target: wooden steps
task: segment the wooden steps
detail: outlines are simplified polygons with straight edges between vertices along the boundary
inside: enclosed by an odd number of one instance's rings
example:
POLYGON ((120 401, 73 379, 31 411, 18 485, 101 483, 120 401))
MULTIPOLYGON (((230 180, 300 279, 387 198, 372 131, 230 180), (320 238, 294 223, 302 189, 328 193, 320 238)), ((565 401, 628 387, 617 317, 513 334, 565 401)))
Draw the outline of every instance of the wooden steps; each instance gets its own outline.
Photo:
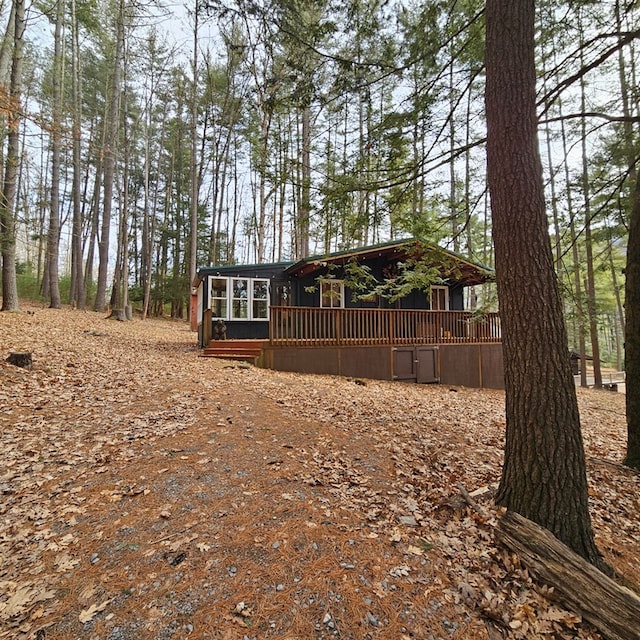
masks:
POLYGON ((227 340, 214 340, 210 341, 209 346, 204 348, 202 355, 204 357, 213 357, 225 359, 237 360, 256 364, 262 352, 262 348, 268 341, 264 340, 250 339, 231 339, 227 340))

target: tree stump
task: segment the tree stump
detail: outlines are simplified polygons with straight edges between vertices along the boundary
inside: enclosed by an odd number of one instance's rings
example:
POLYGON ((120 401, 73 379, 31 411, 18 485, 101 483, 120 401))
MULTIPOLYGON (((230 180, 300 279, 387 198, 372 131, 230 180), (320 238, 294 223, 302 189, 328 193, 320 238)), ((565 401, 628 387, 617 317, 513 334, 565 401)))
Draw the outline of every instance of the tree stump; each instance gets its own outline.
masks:
POLYGON ((126 320, 130 321, 133 320, 133 309, 131 304, 127 304, 125 308, 125 314, 126 320))
POLYGON ((15 366, 23 368, 32 369, 32 352, 12 352, 6 359, 7 362, 15 366))
POLYGON ((108 318, 117 320, 118 321, 125 321, 127 320, 126 316, 125 311, 124 309, 113 309, 108 317, 108 318))

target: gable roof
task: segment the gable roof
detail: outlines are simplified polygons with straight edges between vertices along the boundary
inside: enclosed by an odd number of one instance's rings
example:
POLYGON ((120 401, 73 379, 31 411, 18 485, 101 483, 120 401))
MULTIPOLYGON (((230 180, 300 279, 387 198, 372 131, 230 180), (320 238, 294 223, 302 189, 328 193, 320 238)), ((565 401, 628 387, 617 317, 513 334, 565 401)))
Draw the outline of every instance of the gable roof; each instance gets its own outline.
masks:
POLYGON ((254 271, 254 276, 273 278, 279 273, 295 277, 305 277, 325 269, 330 264, 340 266, 354 260, 363 261, 380 257, 390 261, 404 261, 417 253, 431 253, 443 263, 450 262, 447 272, 455 272, 455 280, 467 286, 485 283, 494 279, 494 270, 490 267, 470 260, 429 241, 412 238, 408 238, 326 254, 319 254, 295 261, 272 263, 219 265, 199 268, 192 286, 197 287, 199 283, 206 275, 246 277, 249 272, 254 271))
POLYGON ((442 261, 451 260, 454 264, 457 275, 456 279, 467 286, 483 283, 494 279, 494 270, 487 266, 472 261, 454 252, 445 249, 434 243, 413 238, 409 238, 327 254, 311 256, 293 263, 284 270, 286 274, 299 277, 307 276, 323 269, 330 265, 343 265, 355 259, 359 261, 381 257, 387 260, 403 261, 410 257, 418 251, 424 253, 428 252, 442 256, 442 261))

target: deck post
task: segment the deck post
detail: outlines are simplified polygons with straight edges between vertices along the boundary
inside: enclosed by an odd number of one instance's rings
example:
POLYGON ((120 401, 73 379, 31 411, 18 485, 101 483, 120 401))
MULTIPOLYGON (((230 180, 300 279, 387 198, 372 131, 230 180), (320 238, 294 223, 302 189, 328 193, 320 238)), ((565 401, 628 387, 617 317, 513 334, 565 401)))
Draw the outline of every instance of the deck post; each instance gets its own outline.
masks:
POLYGON ((206 309, 203 315, 202 337, 203 345, 207 347, 211 340, 212 328, 212 314, 211 309, 206 309))

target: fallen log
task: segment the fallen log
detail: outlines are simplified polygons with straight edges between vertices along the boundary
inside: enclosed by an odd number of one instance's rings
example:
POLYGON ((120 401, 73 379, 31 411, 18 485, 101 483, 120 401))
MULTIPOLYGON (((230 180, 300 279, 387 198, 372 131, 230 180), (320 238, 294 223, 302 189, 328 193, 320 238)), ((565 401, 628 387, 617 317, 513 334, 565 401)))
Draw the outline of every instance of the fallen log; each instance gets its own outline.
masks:
POLYGON ((640 640, 640 597, 630 589, 620 585, 579 556, 542 527, 514 512, 507 512, 498 523, 496 535, 507 547, 519 556, 523 564, 543 582, 553 587, 557 600, 572 612, 577 613, 599 630, 609 640, 640 640))

